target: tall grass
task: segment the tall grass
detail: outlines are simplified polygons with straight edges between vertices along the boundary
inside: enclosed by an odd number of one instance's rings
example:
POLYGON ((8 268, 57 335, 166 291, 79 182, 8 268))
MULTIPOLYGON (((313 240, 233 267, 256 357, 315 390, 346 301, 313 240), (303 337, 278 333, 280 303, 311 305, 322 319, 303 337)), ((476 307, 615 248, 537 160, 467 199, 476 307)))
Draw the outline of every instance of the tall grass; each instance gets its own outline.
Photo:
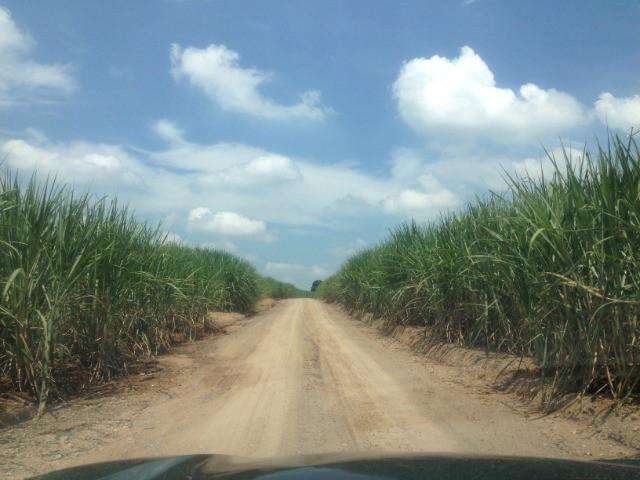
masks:
POLYGON ((260 290, 263 296, 275 299, 297 298, 310 296, 310 292, 302 290, 290 283, 279 281, 270 277, 265 276, 260 278, 259 285, 260 290))
POLYGON ((159 352, 168 347, 176 336, 193 336, 209 327, 205 314, 209 309, 248 311, 259 296, 258 275, 248 263, 224 252, 167 244, 158 229, 137 221, 130 212, 113 201, 93 201, 87 196, 78 196, 52 182, 38 183, 33 179, 25 185, 9 172, 0 178, 0 295, 0 386, 28 391, 37 396, 42 410, 51 395, 73 391, 89 383, 104 380, 126 371, 139 355, 159 352))
POLYGON ((566 157, 556 164, 555 175, 547 179, 508 178, 509 192, 504 195, 493 194, 468 205, 464 211, 423 226, 412 223, 398 227, 385 242, 348 260, 337 274, 321 284, 319 295, 329 300, 342 303, 350 309, 370 312, 394 324, 424 325, 430 340, 458 343, 533 357, 540 368, 543 391, 547 400, 564 391, 606 391, 620 401, 638 394, 640 381, 640 171, 638 147, 631 135, 627 141, 616 137, 593 155, 586 151, 581 162, 571 161, 566 157))

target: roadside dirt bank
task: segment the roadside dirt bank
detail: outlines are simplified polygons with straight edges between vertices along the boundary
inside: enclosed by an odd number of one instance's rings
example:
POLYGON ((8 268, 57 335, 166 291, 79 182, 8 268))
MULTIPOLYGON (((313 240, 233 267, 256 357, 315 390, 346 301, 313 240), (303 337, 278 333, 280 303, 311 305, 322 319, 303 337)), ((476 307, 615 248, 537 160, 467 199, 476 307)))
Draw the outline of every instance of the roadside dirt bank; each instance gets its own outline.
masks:
MULTIPOLYGON (((532 359, 449 344, 435 344, 425 341, 425 328, 412 326, 391 326, 367 313, 352 313, 350 316, 359 320, 376 331, 382 337, 399 342, 429 361, 438 363, 453 369, 457 372, 455 376, 462 385, 473 386, 477 389, 510 394, 509 403, 526 414, 535 416, 548 415, 555 418, 560 417, 572 420, 581 425, 589 425, 600 437, 612 439, 631 448, 640 448, 640 405, 634 404, 619 405, 606 395, 585 395, 569 393, 549 401, 544 401, 544 394, 537 381, 538 369, 532 359)), ((348 315, 340 305, 335 307, 348 315)))
MULTIPOLYGON (((116 393, 128 389, 141 379, 147 380, 155 377, 159 370, 158 356, 150 356, 137 359, 137 364, 132 366, 130 374, 118 377, 111 381, 88 386, 87 388, 66 398, 51 399, 48 404, 47 410, 56 410, 69 402, 116 393)), ((4 428, 35 418, 38 409, 36 399, 26 393, 8 390, 4 391, 0 390, 0 431, 4 428)), ((199 334, 196 339, 190 341, 199 341, 206 337, 214 336, 225 333, 227 327, 244 319, 247 315, 241 313, 212 311, 207 316, 207 320, 214 326, 211 332, 199 334)), ((257 302, 249 316, 262 313, 273 307, 278 302, 271 298, 263 298, 257 302)), ((189 341, 185 336, 176 334, 172 348, 161 356, 165 357, 173 352, 184 343, 189 341)))
POLYGON ((203 453, 216 453, 257 458, 338 452, 353 453, 374 452, 385 453, 440 452, 513 455, 584 459, 619 459, 636 457, 639 450, 619 442, 587 424, 560 416, 537 416, 513 404, 513 395, 467 382, 460 369, 418 355, 405 345, 331 306, 310 298, 280 301, 274 308, 252 317, 230 321, 225 334, 178 347, 173 353, 159 358, 159 371, 128 383, 116 392, 71 401, 52 410, 38 421, 32 420, 0 430, 0 478, 21 478, 69 466, 120 459, 203 453))

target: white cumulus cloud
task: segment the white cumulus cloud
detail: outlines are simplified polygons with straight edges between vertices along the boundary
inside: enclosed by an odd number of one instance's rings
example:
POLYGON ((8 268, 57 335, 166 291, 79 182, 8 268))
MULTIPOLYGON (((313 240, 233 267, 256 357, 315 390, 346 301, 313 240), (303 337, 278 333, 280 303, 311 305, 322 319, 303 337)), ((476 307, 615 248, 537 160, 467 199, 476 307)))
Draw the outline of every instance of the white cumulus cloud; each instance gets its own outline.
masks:
POLYGON ((0 157, 5 161, 5 165, 20 171, 31 172, 37 172, 43 175, 55 176, 58 180, 75 184, 89 180, 95 186, 117 186, 119 191, 128 190, 144 189, 147 185, 146 181, 148 170, 140 161, 130 155, 120 146, 82 142, 73 142, 69 144, 41 143, 34 141, 30 142, 23 139, 10 139, 0 143, 0 157))
POLYGON ((265 243, 287 234, 291 229, 320 228, 335 231, 354 231, 373 223, 383 224, 411 218, 424 221, 461 206, 475 195, 488 189, 501 190, 505 187, 501 168, 512 173, 536 175, 542 167, 546 175, 552 166, 548 160, 535 160, 531 155, 513 156, 488 156, 482 153, 432 156, 427 150, 400 148, 393 153, 388 170, 373 174, 352 163, 323 163, 291 157, 248 145, 229 143, 202 144, 190 142, 180 127, 169 121, 155 123, 155 131, 169 142, 167 147, 153 152, 131 149, 124 146, 86 142, 53 142, 41 133, 26 132, 21 138, 0 139, 0 154, 5 166, 23 171, 23 178, 35 171, 44 176, 56 176, 60 183, 70 183, 78 190, 88 190, 99 195, 117 195, 121 202, 131 205, 138 214, 153 221, 162 220, 165 229, 179 234, 194 244, 223 241, 229 237, 244 235, 243 241, 265 243))
POLYGON ((402 190, 398 194, 385 198, 383 205, 386 212, 393 213, 397 213, 412 217, 423 217, 446 211, 459 205, 461 201, 459 197, 453 192, 441 185, 439 181, 432 175, 427 173, 422 175, 418 178, 418 182, 421 188, 420 190, 410 188, 402 190))
POLYGON ((616 97, 608 92, 601 94, 595 104, 595 110, 600 120, 612 128, 627 130, 633 128, 637 130, 640 126, 640 95, 635 95, 631 97, 616 97))
POLYGON ((494 141, 505 143, 529 141, 556 134, 586 122, 588 115, 582 105, 569 94, 553 89, 544 89, 532 83, 523 84, 516 93, 512 89, 498 87, 492 71, 479 55, 470 47, 464 46, 457 58, 450 59, 436 55, 429 58, 415 58, 404 64, 393 86, 393 93, 401 118, 415 130, 425 134, 442 133, 451 135, 488 138, 494 141))
POLYGON ((266 153, 253 158, 246 162, 226 168, 216 172, 204 175, 199 178, 200 183, 206 185, 221 185, 243 187, 254 185, 279 185, 301 179, 301 174, 297 166, 290 158, 280 155, 266 153))
POLYGON ((260 235, 266 233, 266 225, 264 221, 251 219, 234 212, 226 211, 222 211, 214 213, 208 208, 204 207, 197 207, 190 211, 188 217, 188 222, 192 227, 218 234, 235 236, 254 235, 260 235))
POLYGON ((9 10, 0 6, 0 105, 26 101, 34 93, 68 93, 75 88, 75 82, 71 75, 69 66, 57 64, 43 64, 32 60, 29 56, 35 45, 33 38, 16 25, 9 10))
POLYGON ((223 110, 244 113, 272 119, 297 119, 322 120, 330 110, 322 106, 319 91, 307 91, 302 94, 298 103, 291 105, 283 105, 263 95, 260 91, 260 86, 271 80, 272 75, 258 69, 241 67, 239 54, 223 45, 212 44, 203 49, 192 47, 183 48, 177 44, 172 44, 171 52, 172 73, 177 80, 184 78, 192 85, 200 89, 223 110))

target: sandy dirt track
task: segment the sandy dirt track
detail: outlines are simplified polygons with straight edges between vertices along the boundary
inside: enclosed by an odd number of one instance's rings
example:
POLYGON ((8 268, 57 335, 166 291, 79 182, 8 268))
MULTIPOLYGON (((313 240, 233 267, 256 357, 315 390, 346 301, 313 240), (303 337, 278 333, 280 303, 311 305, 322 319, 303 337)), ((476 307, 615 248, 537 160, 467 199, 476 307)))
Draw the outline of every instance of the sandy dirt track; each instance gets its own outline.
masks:
POLYGON ((53 412, 39 422, 32 421, 0 432, 0 477, 18 478, 52 469, 98 461, 140 457, 200 453, 220 453, 252 457, 265 457, 334 452, 447 452, 579 458, 622 458, 636 452, 569 420, 557 417, 528 416, 504 401, 504 395, 478 391, 459 382, 451 368, 424 360, 399 343, 380 338, 373 330, 348 317, 334 307, 309 298, 281 301, 273 309, 232 326, 227 334, 202 341, 189 350, 166 356, 163 361, 169 369, 168 377, 149 384, 149 389, 68 406, 53 412))

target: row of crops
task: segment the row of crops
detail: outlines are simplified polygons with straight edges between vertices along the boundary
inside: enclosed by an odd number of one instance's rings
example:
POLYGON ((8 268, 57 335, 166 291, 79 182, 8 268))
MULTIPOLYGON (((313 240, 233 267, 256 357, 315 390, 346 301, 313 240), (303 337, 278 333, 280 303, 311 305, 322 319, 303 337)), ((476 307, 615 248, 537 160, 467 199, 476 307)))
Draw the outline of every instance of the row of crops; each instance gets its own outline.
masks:
MULTIPOLYGON (((52 395, 63 395, 127 372, 142 356, 163 351, 178 339, 193 338, 213 328, 205 315, 209 310, 249 311, 265 290, 260 284, 264 282, 249 263, 225 252, 168 243, 158 228, 141 222, 115 201, 96 201, 87 195, 78 195, 52 182, 23 182, 7 171, 0 180, 0 390, 13 389, 27 392, 39 399, 41 409, 52 395)), ((278 287, 278 281, 270 281, 272 288, 278 287)))
POLYGON ((355 311, 369 312, 393 325, 424 325, 426 339, 436 342, 449 342, 530 357, 540 366, 540 383, 549 399, 564 391, 605 392, 622 401, 638 395, 640 380, 640 152, 632 136, 626 139, 614 138, 591 154, 586 150, 581 160, 557 159, 554 176, 508 178, 508 192, 477 199, 460 212, 425 225, 407 224, 398 227, 386 241, 349 259, 339 272, 321 284, 318 295, 355 311))

